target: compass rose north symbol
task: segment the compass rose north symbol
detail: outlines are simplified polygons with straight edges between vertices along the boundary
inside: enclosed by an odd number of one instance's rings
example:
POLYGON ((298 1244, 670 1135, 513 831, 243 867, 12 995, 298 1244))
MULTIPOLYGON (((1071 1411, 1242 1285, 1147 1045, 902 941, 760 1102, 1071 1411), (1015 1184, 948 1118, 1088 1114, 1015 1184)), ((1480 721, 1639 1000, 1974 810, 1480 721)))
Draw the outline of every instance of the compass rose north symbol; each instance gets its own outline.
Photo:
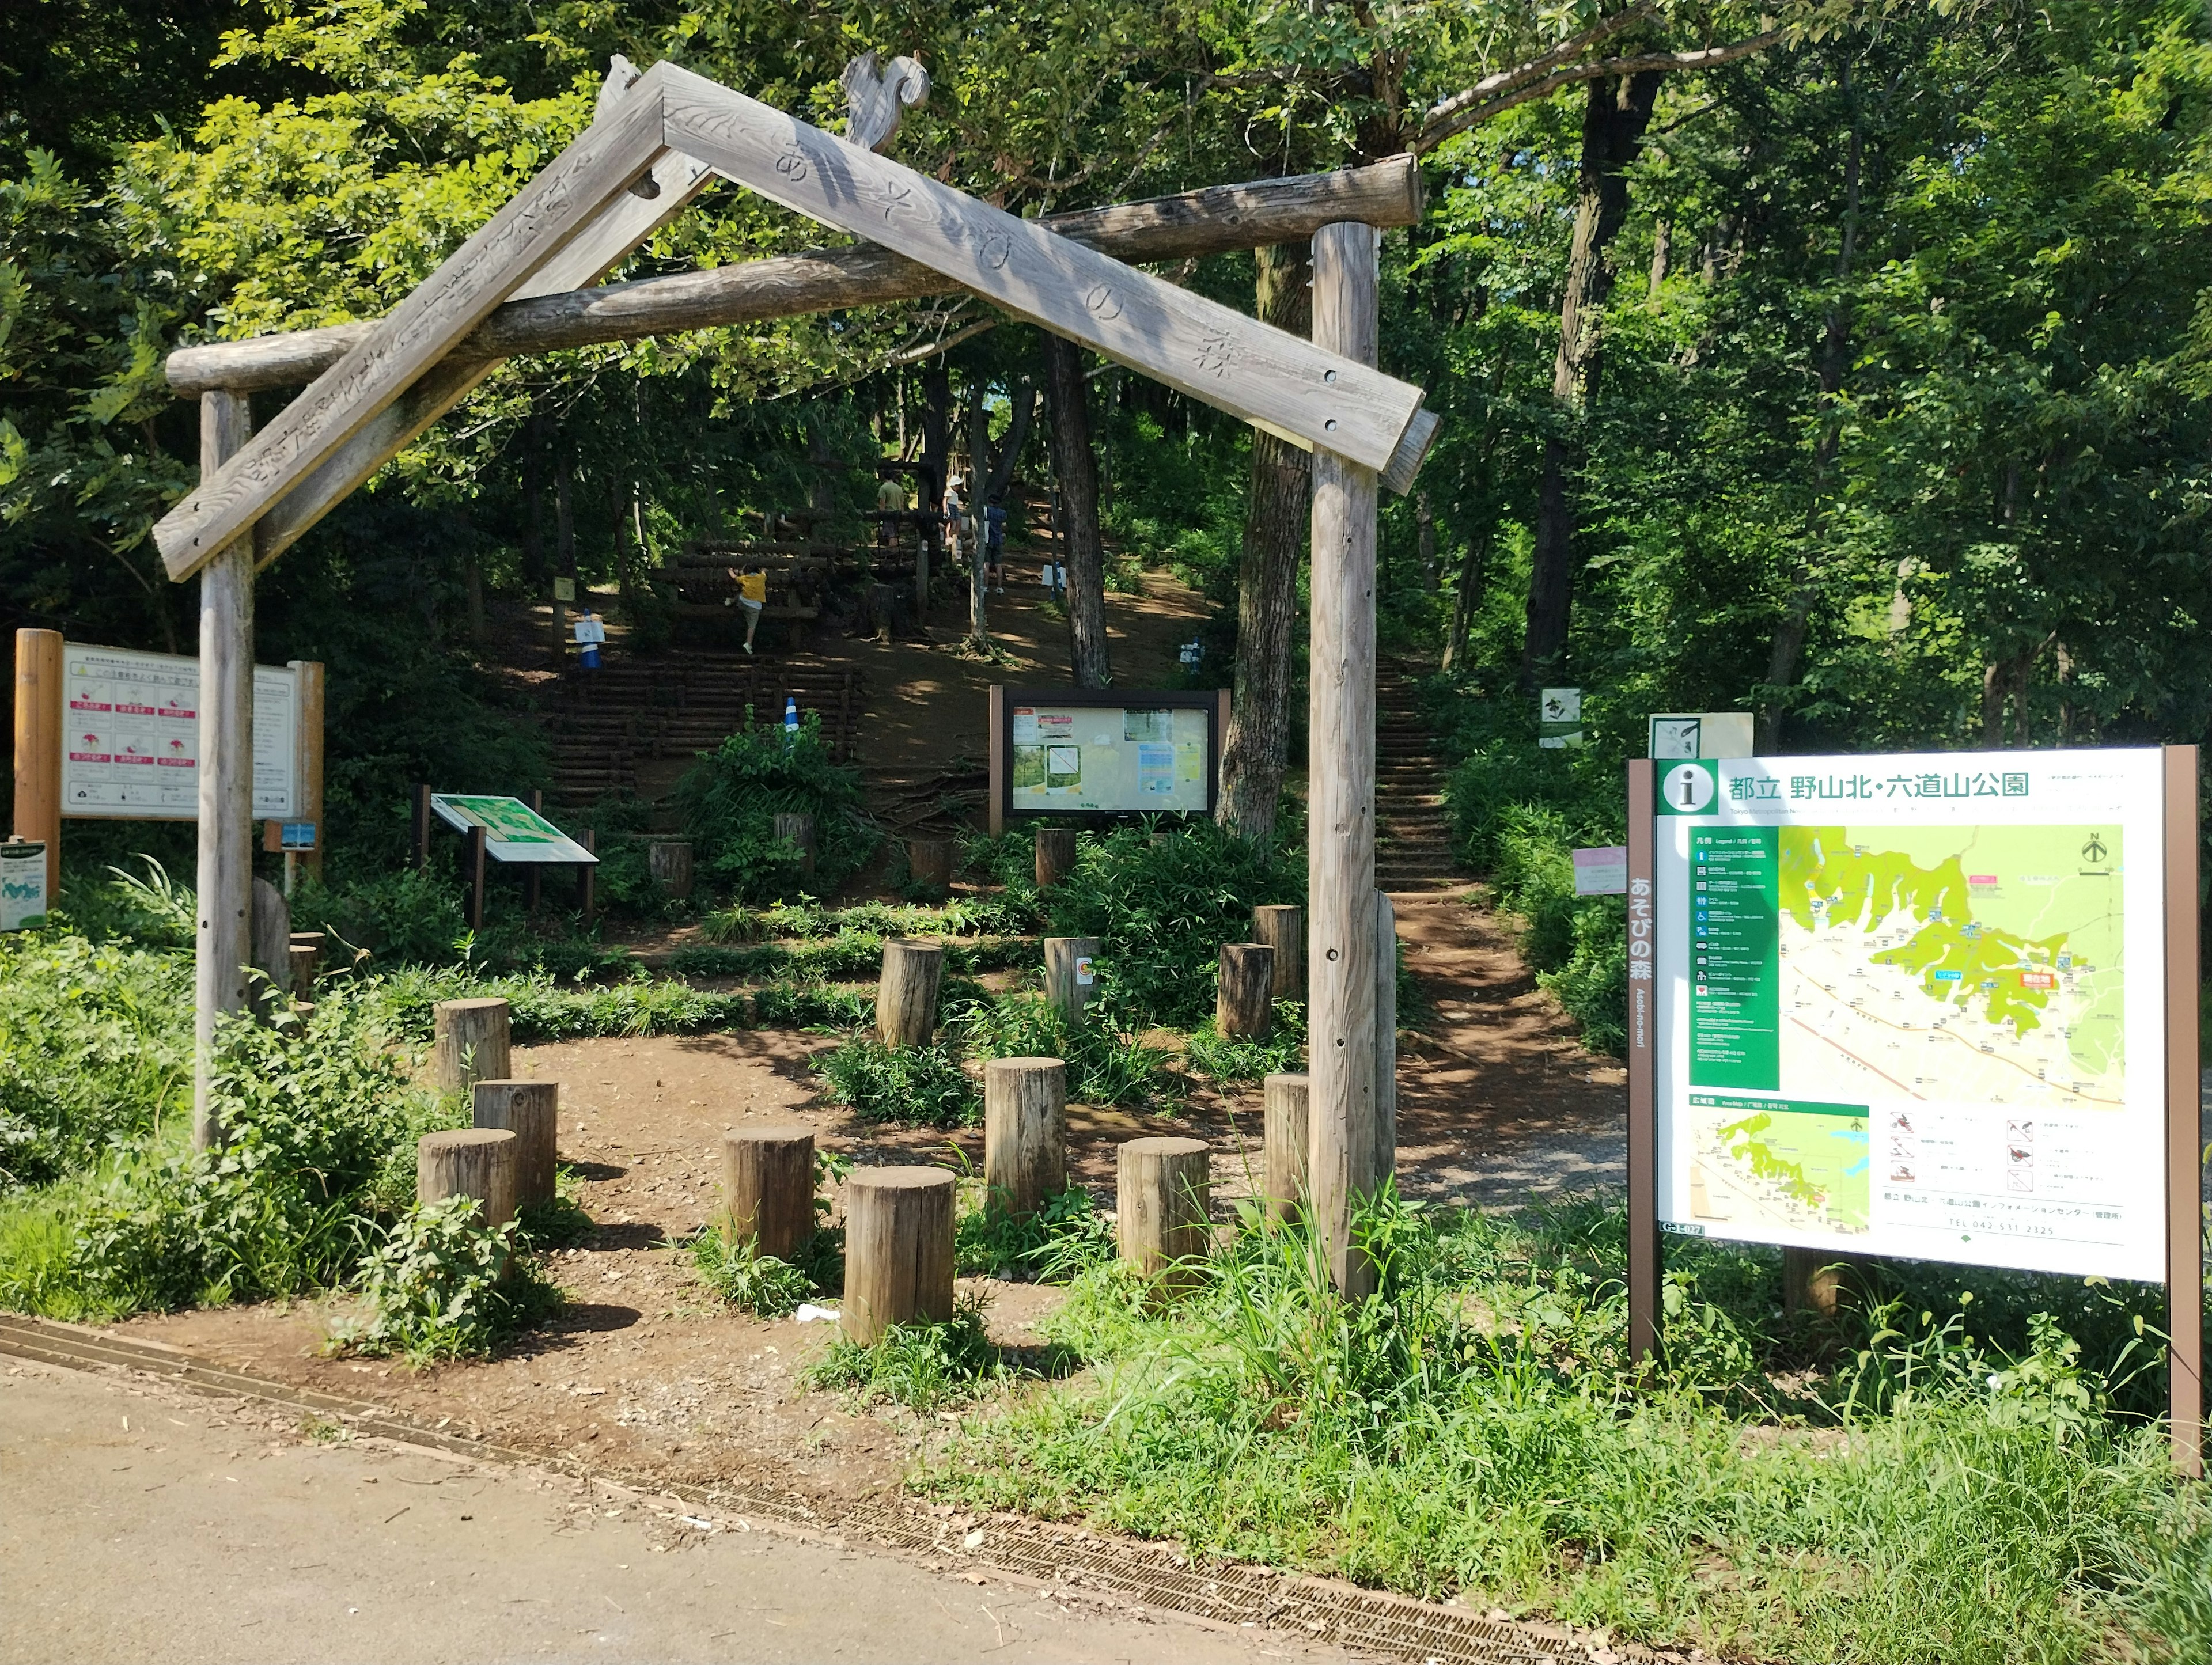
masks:
POLYGON ((2097 835, 2093 832, 2081 849, 2083 860, 2092 863, 2102 862, 2106 859, 2107 853, 2106 848, 2097 835))

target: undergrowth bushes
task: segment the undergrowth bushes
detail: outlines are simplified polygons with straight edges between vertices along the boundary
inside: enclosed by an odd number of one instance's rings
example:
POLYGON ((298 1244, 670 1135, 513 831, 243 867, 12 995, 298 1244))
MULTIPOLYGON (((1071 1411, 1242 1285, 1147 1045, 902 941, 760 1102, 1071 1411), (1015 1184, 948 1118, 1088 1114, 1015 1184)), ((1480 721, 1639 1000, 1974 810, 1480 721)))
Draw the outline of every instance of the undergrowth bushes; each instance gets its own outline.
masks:
POLYGON ((778 721, 755 723, 749 708, 745 720, 715 751, 702 753, 677 786, 675 798, 702 876, 714 888, 744 902, 796 892, 802 878, 798 849, 774 834, 777 813, 806 813, 815 817, 815 874, 805 888, 824 894, 834 891, 874 853, 878 836, 862 811, 864 798, 858 769, 836 763, 822 733, 818 714, 807 713, 796 732, 787 732, 778 721))

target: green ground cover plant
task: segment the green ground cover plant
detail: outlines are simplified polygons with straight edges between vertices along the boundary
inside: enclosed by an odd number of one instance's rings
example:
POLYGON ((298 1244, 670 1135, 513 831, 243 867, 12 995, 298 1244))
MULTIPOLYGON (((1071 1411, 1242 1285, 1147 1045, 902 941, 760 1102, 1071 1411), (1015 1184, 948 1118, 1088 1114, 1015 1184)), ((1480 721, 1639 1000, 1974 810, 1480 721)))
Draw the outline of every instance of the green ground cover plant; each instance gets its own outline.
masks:
POLYGON ((979 1423, 919 1483, 973 1506, 1018 1508, 1183 1541, 1194 1553, 1272 1560, 1431 1596, 1453 1595, 1718 1655, 1784 1662, 1984 1662, 2203 1657, 2212 1509, 2172 1478, 2137 1328, 2156 1292, 1976 1273, 1976 1300, 1954 1267, 1908 1268, 1828 1334, 1780 1320, 1777 1256, 1709 1244, 1682 1249, 1667 1288, 1670 1352, 1656 1375, 1640 1376, 1626 1357, 1619 1208, 1591 1201, 1503 1218, 1382 1202, 1359 1225, 1384 1274, 1376 1299, 1347 1305, 1326 1291, 1303 1231, 1243 1212, 1232 1241, 1175 1293, 1110 1266, 1082 1275, 1046 1336, 1093 1364, 1084 1378, 979 1423))
POLYGON ((1305 1070, 1307 1029, 1304 1003, 1279 999, 1273 1003, 1273 1023, 1264 1038, 1222 1036, 1210 1017, 1191 1034, 1185 1056, 1192 1069, 1218 1084, 1255 1082, 1271 1073, 1305 1070))
POLYGON ((809 1387, 845 1391, 862 1404, 895 1402, 925 1414, 945 1405, 971 1401, 1030 1373, 988 1339, 981 1298, 969 1294, 958 1298, 952 1318, 941 1323, 917 1322, 891 1327, 872 1344, 858 1344, 840 1333, 822 1358, 808 1367, 805 1379, 809 1387))
POLYGON ((958 1046, 941 1040, 922 1046, 892 1048, 863 1033, 812 1059, 811 1067, 822 1078, 823 1096, 850 1109, 863 1121, 951 1127, 980 1125, 983 1108, 979 1085, 963 1070, 958 1046))
POLYGON ((1112 1260, 1116 1252, 1113 1219, 1079 1186, 1048 1197, 1034 1212, 1018 1215, 1004 1206, 1003 1195, 985 1191, 979 1180, 965 1182, 955 1235, 956 1265, 961 1276, 984 1275, 1061 1285, 1112 1260))
POLYGON ((812 1200, 817 1225, 791 1260, 760 1253, 756 1236, 734 1237, 725 1220, 711 1219, 675 1246, 676 1251, 689 1260, 695 1276, 725 1303, 766 1317, 786 1316, 811 1297, 835 1298, 843 1292, 845 1228, 827 1223, 831 1206, 822 1188, 841 1182, 854 1164, 840 1152, 818 1149, 815 1152, 816 1193, 812 1200))
POLYGON ((562 1292, 546 1276, 520 1219, 493 1228, 483 1225, 480 1205, 472 1198, 452 1197, 410 1206, 362 1261, 356 1284, 364 1310, 335 1328, 328 1351, 339 1354, 400 1357, 418 1366, 442 1360, 489 1356, 500 1342, 541 1321, 562 1304, 562 1292))
POLYGON ((1120 1031, 1103 1012, 1087 1012, 1084 1021, 1073 1024, 1042 994, 1024 991, 993 995, 980 993, 945 1003, 945 1031, 976 1060, 1025 1056, 1059 1057, 1067 1065, 1067 1097, 1077 1103, 1142 1106, 1171 1090, 1165 1069, 1169 1054, 1145 1045, 1139 1036, 1120 1031))
POLYGON ((675 799, 686 832, 694 842, 696 871, 710 885, 741 902, 755 902, 801 891, 831 894, 872 856, 880 839, 864 813, 859 769, 834 761, 817 713, 808 712, 796 732, 787 733, 780 721, 754 722, 749 712, 744 724, 713 752, 702 753, 677 786, 675 799), (774 818, 777 813, 806 813, 814 817, 817 847, 813 878, 803 883, 798 849, 774 834, 774 818))

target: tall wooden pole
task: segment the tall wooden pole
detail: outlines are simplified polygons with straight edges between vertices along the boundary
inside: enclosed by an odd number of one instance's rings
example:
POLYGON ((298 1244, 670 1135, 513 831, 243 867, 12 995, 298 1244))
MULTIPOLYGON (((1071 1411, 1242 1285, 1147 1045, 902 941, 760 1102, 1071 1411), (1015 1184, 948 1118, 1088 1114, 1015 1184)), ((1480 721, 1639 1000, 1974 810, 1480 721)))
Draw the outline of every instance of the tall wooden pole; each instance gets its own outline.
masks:
MULTIPOLYGON (((1309 907, 1310 1188, 1313 1221, 1334 1284, 1347 1296, 1372 1292, 1374 1268, 1352 1249, 1351 1223, 1357 1200, 1376 1187, 1376 913, 1374 883, 1376 577, 1377 478, 1376 471, 1317 446, 1312 462, 1309 907)), ((1379 311, 1377 231, 1363 222, 1323 226, 1313 237, 1313 329, 1316 345, 1364 364, 1376 362, 1379 311)))
POLYGON ((299 857, 307 872, 321 878, 327 830, 325 824, 324 786, 325 669, 320 662, 295 660, 289 663, 296 676, 298 738, 296 757, 297 802, 295 819, 313 824, 314 848, 299 857))
MULTIPOLYGON (((201 1151, 220 1145, 225 1135, 210 1097, 212 1043, 218 1015, 245 1006, 251 941, 253 657, 252 545, 249 528, 200 569, 198 854, 196 957, 194 1146, 201 1151)), ((203 478, 209 478, 246 443, 251 430, 250 403, 245 397, 210 391, 201 398, 201 462, 203 478)))
POLYGON ((2168 1285, 2170 1439, 2174 1462, 2181 1474, 2196 1480, 2203 1475, 2203 1368, 2200 1012, 2199 760, 2195 746, 2171 745, 2163 749, 2166 911, 2168 1285))
POLYGON ((15 838, 44 842, 46 904, 55 905, 59 890, 62 806, 61 763, 65 700, 63 690, 64 637, 58 630, 18 629, 15 639, 13 831, 15 838))

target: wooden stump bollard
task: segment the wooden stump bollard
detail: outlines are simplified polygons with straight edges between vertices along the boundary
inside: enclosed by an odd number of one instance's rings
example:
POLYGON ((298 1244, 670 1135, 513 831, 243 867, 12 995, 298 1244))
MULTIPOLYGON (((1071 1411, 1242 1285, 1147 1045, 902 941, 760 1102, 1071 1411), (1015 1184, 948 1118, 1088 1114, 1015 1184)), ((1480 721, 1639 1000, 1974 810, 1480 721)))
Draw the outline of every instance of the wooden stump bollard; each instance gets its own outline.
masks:
POLYGON ((559 1086, 555 1081, 503 1079, 477 1080, 472 1090, 473 1125, 478 1129, 505 1129, 515 1134, 515 1206, 550 1202, 556 1195, 559 1086))
POLYGON ((477 1199, 483 1224, 495 1229, 513 1218, 515 1211, 515 1133, 507 1129, 471 1128, 428 1133, 418 1140, 417 1201, 428 1204, 459 1194, 477 1199))
POLYGON ((924 1166, 855 1169, 848 1178, 844 1193, 847 1231, 845 1294, 841 1303, 841 1327, 849 1340, 872 1344, 890 1326, 915 1322, 943 1322, 952 1317, 954 1300, 955 1180, 951 1171, 924 1166))
POLYGON ((811 814, 797 812, 779 812, 774 817, 774 833, 777 839, 789 842, 797 851, 802 878, 811 881, 816 872, 816 848, 815 817, 811 814))
POLYGON ((937 1022, 939 989, 942 975, 944 951, 939 944, 888 939, 884 946, 876 1011, 878 1036, 885 1045, 896 1047, 927 1045, 933 1038, 937 1022))
POLYGON ((289 908, 282 892, 266 879, 255 878, 250 888, 250 959, 254 969, 263 974, 268 981, 254 980, 249 984, 252 1009, 265 1021, 273 1011, 281 1008, 291 986, 289 908))
POLYGON ((1147 1276, 1156 1275, 1174 1261, 1203 1255, 1209 1247, 1210 1149, 1203 1140, 1178 1137, 1149 1137, 1127 1141, 1117 1147, 1116 1234, 1121 1261, 1147 1276))
POLYGON ((949 888, 952 879, 957 851, 955 842, 948 838, 916 838, 907 841, 907 853, 911 882, 926 888, 942 890, 949 888))
POLYGON ((1267 945, 1256 944, 1224 944, 1219 955, 1216 1017, 1217 1030, 1225 1037, 1263 1038, 1272 1027, 1274 950, 1267 945))
POLYGON ((813 1233, 815 1177, 812 1130, 801 1125, 726 1129, 721 1139, 723 1221, 732 1243, 752 1237, 757 1253, 791 1262, 813 1233))
POLYGON ((295 938, 289 945, 287 952, 290 973, 290 990, 295 999, 303 1000, 311 998, 314 988, 320 953, 319 946, 301 944, 295 938))
POLYGON ((1036 1212, 1046 1199, 1066 1189, 1066 1066, 1060 1058, 1012 1057, 990 1060, 985 1066, 985 1178, 989 1204, 1019 1218, 1036 1212))
POLYGON ((1783 1295, 1785 1312, 1808 1312, 1824 1319, 1836 1318, 1847 1292, 1845 1278, 1851 1270, 1865 1264, 1862 1257, 1830 1250, 1784 1247, 1783 1250, 1783 1295))
POLYGON ((692 846, 688 840, 653 840, 648 842, 648 869, 653 881, 667 894, 678 898, 689 896, 693 887, 692 846))
POLYGON ((1260 905, 1254 908, 1253 940, 1270 945, 1274 950, 1273 998, 1304 1000, 1305 994, 1305 932, 1304 908, 1296 905, 1260 905))
POLYGON ((1035 878, 1041 888, 1058 884, 1073 869, 1077 857, 1077 832, 1072 828, 1039 827, 1035 833, 1035 878))
POLYGON ((1071 1024, 1081 1021, 1085 1008, 1097 993, 1092 963, 1099 951, 1099 940, 1085 937, 1045 938, 1044 942, 1045 978, 1048 1000, 1071 1024))
POLYGON ((465 1091, 479 1079, 506 1079, 511 1075, 509 1004, 505 999, 483 998, 439 1002, 434 1006, 434 1086, 441 1092, 465 1091))
POLYGON ((1275 1219, 1285 1219, 1304 1208, 1306 1200, 1310 1137, 1309 1076, 1302 1073, 1279 1073, 1267 1074, 1263 1079, 1263 1181, 1267 1214, 1275 1219))

